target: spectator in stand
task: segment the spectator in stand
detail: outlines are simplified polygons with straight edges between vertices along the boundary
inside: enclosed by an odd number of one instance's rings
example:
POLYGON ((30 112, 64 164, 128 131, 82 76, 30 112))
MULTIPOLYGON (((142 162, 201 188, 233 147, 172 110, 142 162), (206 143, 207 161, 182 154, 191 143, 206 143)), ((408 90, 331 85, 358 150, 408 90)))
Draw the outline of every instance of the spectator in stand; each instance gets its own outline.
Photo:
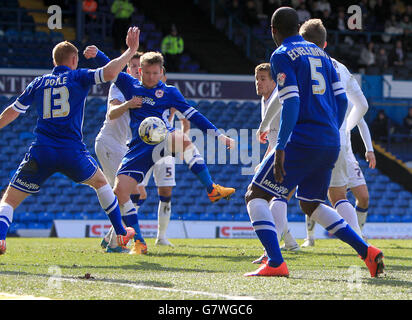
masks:
POLYGON ((303 1, 299 6, 297 10, 298 17, 299 19, 299 23, 303 23, 311 18, 311 14, 310 13, 306 8, 306 5, 303 1))
POLYGON ((96 13, 98 6, 97 2, 94 0, 83 0, 82 7, 85 14, 86 19, 86 23, 88 23, 96 20, 97 18, 96 13))
POLYGON ((395 46, 390 56, 390 60, 393 66, 399 67, 404 65, 405 55, 404 49, 403 48, 403 44, 401 40, 397 40, 395 44, 395 46))
POLYGON ((373 139, 379 142, 387 141, 390 128, 390 120, 386 114, 384 110, 379 110, 378 114, 374 120, 371 125, 372 135, 373 135, 373 139))
POLYGON ((403 122, 404 128, 406 133, 412 135, 412 107, 410 107, 408 111, 408 113, 403 120, 403 122))
POLYGON ((367 67, 375 65, 375 59, 374 44, 375 43, 371 42, 366 46, 368 47, 364 46, 363 47, 361 51, 359 65, 362 67, 367 67))
POLYGON ((335 30, 344 31, 348 30, 347 29, 347 22, 344 9, 341 7, 340 6, 337 17, 335 24, 335 30))
POLYGON ((114 48, 118 50, 123 50, 125 47, 125 42, 124 40, 131 23, 131 16, 135 9, 134 8, 133 4, 128 1, 130 0, 115 0, 112 4, 111 11, 114 16, 113 26, 112 31, 112 35, 114 44, 114 48))
POLYGON ((161 45, 161 51, 165 58, 165 66, 167 67, 168 71, 175 72, 179 71, 179 66, 180 58, 184 50, 184 42, 183 38, 179 35, 175 24, 173 24, 170 30, 170 34, 163 38, 161 45))
POLYGON ((410 16, 406 14, 403 17, 401 23, 400 21, 400 26, 403 30, 404 35, 406 35, 406 36, 411 33, 412 29, 412 24, 410 20, 410 16))
POLYGON ((383 46, 379 50, 377 55, 376 56, 376 65, 379 69, 380 73, 385 73, 385 72, 388 67, 388 58, 386 50, 383 46))
POLYGON ((397 36, 395 35, 401 35, 403 32, 403 30, 400 24, 396 15, 394 14, 393 14, 390 16, 390 20, 387 20, 385 24, 385 28, 384 32, 388 35, 384 35, 382 36, 382 40, 386 43, 390 42, 391 38, 391 35, 397 36))

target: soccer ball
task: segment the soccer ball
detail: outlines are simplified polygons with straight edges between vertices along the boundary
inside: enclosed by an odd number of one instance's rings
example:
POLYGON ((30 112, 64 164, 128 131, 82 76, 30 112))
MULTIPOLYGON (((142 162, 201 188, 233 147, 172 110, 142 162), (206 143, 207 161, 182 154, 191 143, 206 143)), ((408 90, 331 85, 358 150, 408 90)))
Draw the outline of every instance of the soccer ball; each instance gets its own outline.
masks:
POLYGON ((163 120, 157 117, 146 117, 141 123, 139 127, 139 135, 142 140, 146 143, 152 145, 158 144, 163 141, 166 137, 167 133, 167 129, 165 124, 163 120))

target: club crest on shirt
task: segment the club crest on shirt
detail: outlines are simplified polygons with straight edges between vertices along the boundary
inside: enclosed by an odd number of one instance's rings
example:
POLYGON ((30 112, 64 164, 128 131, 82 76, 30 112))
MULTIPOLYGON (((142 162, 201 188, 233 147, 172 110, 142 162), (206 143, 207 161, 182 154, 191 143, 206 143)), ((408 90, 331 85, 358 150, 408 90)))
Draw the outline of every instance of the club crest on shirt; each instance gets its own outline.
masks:
POLYGON ((277 83, 279 86, 283 86, 285 82, 286 78, 286 74, 284 73, 278 73, 277 76, 277 83))
POLYGON ((164 91, 160 89, 159 89, 155 91, 155 95, 158 99, 159 98, 163 97, 164 93, 164 91))

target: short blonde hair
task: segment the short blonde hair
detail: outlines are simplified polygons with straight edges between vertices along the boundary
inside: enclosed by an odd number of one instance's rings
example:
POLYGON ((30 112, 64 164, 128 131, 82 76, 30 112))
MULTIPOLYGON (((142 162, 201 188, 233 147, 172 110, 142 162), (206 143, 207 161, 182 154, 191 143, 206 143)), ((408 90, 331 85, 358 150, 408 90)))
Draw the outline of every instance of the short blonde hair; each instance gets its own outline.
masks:
POLYGON ((73 54, 77 55, 78 53, 78 49, 71 43, 67 41, 65 41, 58 43, 53 49, 52 54, 55 65, 61 65, 65 63, 68 58, 73 54))
POLYGON ((324 48, 326 41, 327 36, 327 32, 325 27, 320 19, 310 19, 303 23, 303 24, 300 28, 299 32, 302 37, 307 41, 312 42, 316 45, 322 49, 324 48))
POLYGON ((263 63, 259 64, 259 65, 255 67, 255 75, 260 71, 264 71, 268 72, 268 73, 271 79, 272 77, 271 71, 271 67, 270 63, 263 63))
POLYGON ((140 62, 141 66, 148 64, 150 65, 159 64, 161 68, 163 68, 164 60, 163 55, 159 52, 145 52, 140 58, 140 62))

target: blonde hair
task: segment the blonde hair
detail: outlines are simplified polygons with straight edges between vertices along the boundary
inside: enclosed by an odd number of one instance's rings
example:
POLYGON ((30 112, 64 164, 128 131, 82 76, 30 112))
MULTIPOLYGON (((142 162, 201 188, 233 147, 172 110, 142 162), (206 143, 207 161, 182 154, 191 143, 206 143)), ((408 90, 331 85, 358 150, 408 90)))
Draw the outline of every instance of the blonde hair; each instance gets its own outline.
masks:
POLYGON ((312 42, 316 45, 322 49, 324 48, 326 42, 327 32, 325 27, 320 19, 310 19, 303 23, 303 24, 300 28, 299 32, 302 37, 307 41, 312 42))
POLYGON ((148 64, 150 65, 159 64, 161 68, 163 68, 164 60, 163 55, 159 52, 145 52, 140 58, 140 62, 141 66, 148 64))
POLYGON ((260 64, 259 65, 255 67, 255 75, 260 71, 264 71, 268 72, 269 75, 271 79, 272 78, 271 71, 271 67, 270 63, 262 63, 260 64))
POLYGON ((73 54, 77 55, 78 53, 78 49, 71 43, 67 41, 64 41, 59 43, 54 47, 52 52, 53 60, 56 66, 64 64, 69 57, 73 54))

